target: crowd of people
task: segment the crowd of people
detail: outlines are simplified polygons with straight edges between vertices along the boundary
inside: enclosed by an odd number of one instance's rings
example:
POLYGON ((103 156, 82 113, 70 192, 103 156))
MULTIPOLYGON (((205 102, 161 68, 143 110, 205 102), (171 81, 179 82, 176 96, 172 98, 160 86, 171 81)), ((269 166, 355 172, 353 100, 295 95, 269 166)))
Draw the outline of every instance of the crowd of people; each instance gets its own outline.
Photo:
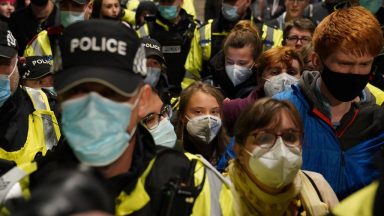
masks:
POLYGON ((28 1, 0 0, 0 175, 3 183, 0 189, 0 215, 36 216, 83 215, 210 215, 214 216, 251 215, 383 215, 384 188, 384 1, 300 0, 267 1, 261 0, 205 0, 205 20, 198 20, 193 0, 32 0, 28 1))

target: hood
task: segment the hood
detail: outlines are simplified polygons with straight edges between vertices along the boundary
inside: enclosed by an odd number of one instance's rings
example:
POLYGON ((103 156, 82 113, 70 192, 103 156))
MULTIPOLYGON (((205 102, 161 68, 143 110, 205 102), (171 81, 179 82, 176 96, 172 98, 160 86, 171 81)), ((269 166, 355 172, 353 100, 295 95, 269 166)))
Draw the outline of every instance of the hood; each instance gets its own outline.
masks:
MULTIPOLYGON (((299 86, 300 86, 303 93, 308 100, 309 104, 313 107, 315 107, 319 109, 322 113, 327 114, 330 116, 329 113, 330 112, 328 107, 329 107, 328 99, 326 97, 316 90, 317 86, 316 85, 317 80, 320 78, 320 72, 318 71, 304 71, 301 78, 299 82, 299 86)), ((358 104, 356 105, 363 104, 375 104, 376 102, 375 98, 372 94, 368 89, 366 86, 363 90, 362 94, 360 96, 360 101, 354 103, 358 104)))

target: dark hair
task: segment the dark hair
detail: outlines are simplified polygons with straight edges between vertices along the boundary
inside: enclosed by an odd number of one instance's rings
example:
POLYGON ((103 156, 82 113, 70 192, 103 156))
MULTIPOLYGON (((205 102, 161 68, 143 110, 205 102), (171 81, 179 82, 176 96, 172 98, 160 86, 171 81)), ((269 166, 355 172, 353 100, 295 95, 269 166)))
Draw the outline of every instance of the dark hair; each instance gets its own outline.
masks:
POLYGON ((252 47, 252 55, 254 60, 255 60, 259 57, 262 52, 262 41, 259 35, 259 33, 257 29, 253 23, 247 20, 242 20, 237 23, 231 31, 227 37, 224 44, 224 53, 227 53, 228 49, 228 48, 232 47, 233 48, 242 48, 248 46, 252 47))
MULTIPOLYGON (((185 116, 187 106, 193 94, 197 92, 201 92, 205 93, 214 97, 219 105, 221 111, 220 116, 222 123, 224 117, 222 113, 224 96, 220 91, 211 85, 203 82, 197 81, 192 84, 187 88, 182 91, 180 98, 179 109, 177 115, 176 134, 179 139, 183 139, 183 144, 185 144, 185 138, 183 138, 183 134, 186 126, 184 124, 182 120, 185 116)), ((229 141, 229 140, 223 125, 218 135, 218 153, 220 154, 224 152, 225 148, 229 141)))
POLYGON ((281 121, 279 113, 285 110, 291 118, 291 119, 298 130, 303 131, 303 124, 300 116, 297 110, 293 104, 288 101, 281 101, 267 97, 263 98, 248 106, 242 111, 239 117, 236 122, 234 134, 236 143, 244 145, 246 140, 250 133, 257 129, 262 129, 269 126, 273 123, 272 127, 278 125, 281 121))
POLYGON ((285 40, 292 28, 296 28, 300 30, 301 31, 309 31, 312 36, 314 32, 316 27, 313 22, 309 19, 305 18, 297 18, 287 22, 283 31, 283 40, 282 45, 285 45, 285 40))
MULTIPOLYGON (((90 16, 90 18, 94 18, 98 19, 99 18, 103 18, 101 14, 101 8, 103 0, 93 0, 92 12, 90 16)), ((120 1, 118 0, 120 7, 120 11, 118 15, 115 19, 118 20, 123 16, 123 9, 120 4, 120 1)))
POLYGON ((15 216, 61 216, 90 211, 100 211, 113 214, 115 209, 113 198, 107 191, 101 176, 97 174, 94 170, 83 171, 71 169, 73 170, 64 170, 51 173, 47 179, 43 179, 41 183, 41 187, 36 188, 36 190, 32 190, 31 199, 16 212, 15 216))

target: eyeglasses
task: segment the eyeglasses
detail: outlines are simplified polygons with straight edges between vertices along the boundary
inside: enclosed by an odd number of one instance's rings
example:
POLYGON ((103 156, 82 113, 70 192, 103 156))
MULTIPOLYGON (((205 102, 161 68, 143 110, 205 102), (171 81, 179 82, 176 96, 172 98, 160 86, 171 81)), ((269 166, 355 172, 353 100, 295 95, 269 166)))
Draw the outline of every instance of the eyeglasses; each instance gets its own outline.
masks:
POLYGON ((283 140, 285 145, 289 147, 298 147, 301 145, 300 141, 302 137, 303 133, 301 131, 292 129, 287 129, 278 134, 270 131, 265 130, 259 131, 249 135, 254 137, 254 144, 258 145, 260 148, 267 149, 271 149, 274 145, 278 137, 281 137, 283 140))
POLYGON ((142 122, 146 128, 151 130, 157 128, 158 125, 161 120, 161 116, 162 117, 170 119, 172 116, 172 109, 171 105, 170 105, 166 104, 168 105, 163 105, 159 114, 157 113, 151 113, 144 117, 142 121, 142 122))
POLYGON ((296 35, 292 35, 294 36, 287 36, 286 39, 287 41, 296 43, 300 40, 301 43, 304 44, 309 44, 307 43, 311 42, 311 37, 307 36, 300 37, 296 35))

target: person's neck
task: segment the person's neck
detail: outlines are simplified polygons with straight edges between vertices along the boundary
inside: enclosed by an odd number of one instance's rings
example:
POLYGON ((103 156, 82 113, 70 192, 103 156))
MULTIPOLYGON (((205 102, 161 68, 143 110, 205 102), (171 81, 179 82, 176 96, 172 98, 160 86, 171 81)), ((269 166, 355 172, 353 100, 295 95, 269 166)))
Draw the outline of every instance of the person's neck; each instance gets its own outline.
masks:
POLYGON ((48 0, 48 3, 44 6, 39 6, 32 4, 31 5, 31 9, 33 13, 36 18, 37 19, 42 22, 43 21, 47 19, 52 12, 54 8, 54 5, 52 1, 48 0))
POLYGON ((132 163, 133 153, 135 148, 136 140, 136 136, 133 136, 130 142, 128 147, 124 152, 116 161, 109 165, 104 167, 96 168, 107 178, 111 178, 120 174, 126 173, 130 170, 132 163))
POLYGON ((264 191, 264 192, 272 195, 276 195, 283 192, 288 186, 281 188, 272 188, 267 186, 262 183, 250 173, 253 173, 245 166, 241 164, 239 164, 245 171, 245 172, 251 181, 255 183, 260 190, 264 191))
POLYGON ((169 20, 168 21, 174 25, 177 25, 181 19, 182 18, 178 15, 175 19, 169 20))
POLYGON ((330 105, 331 119, 332 122, 339 122, 345 114, 349 111, 351 107, 352 101, 346 102, 344 102, 340 101, 333 97, 333 96, 329 91, 322 80, 320 80, 320 90, 323 95, 328 99, 330 105))
POLYGON ((284 21, 285 23, 295 18, 296 18, 298 17, 293 17, 288 13, 284 13, 286 14, 285 17, 284 21))
MULTIPOLYGON (((186 145, 190 145, 190 148, 196 148, 194 149, 198 152, 190 152, 194 154, 199 154, 204 155, 202 156, 208 160, 209 160, 212 158, 216 147, 214 144, 215 143, 217 139, 216 138, 212 140, 212 142, 208 144, 201 141, 193 137, 187 132, 187 139, 184 144, 186 145)), ((184 146, 186 147, 186 150, 188 150, 188 146, 184 146)))

